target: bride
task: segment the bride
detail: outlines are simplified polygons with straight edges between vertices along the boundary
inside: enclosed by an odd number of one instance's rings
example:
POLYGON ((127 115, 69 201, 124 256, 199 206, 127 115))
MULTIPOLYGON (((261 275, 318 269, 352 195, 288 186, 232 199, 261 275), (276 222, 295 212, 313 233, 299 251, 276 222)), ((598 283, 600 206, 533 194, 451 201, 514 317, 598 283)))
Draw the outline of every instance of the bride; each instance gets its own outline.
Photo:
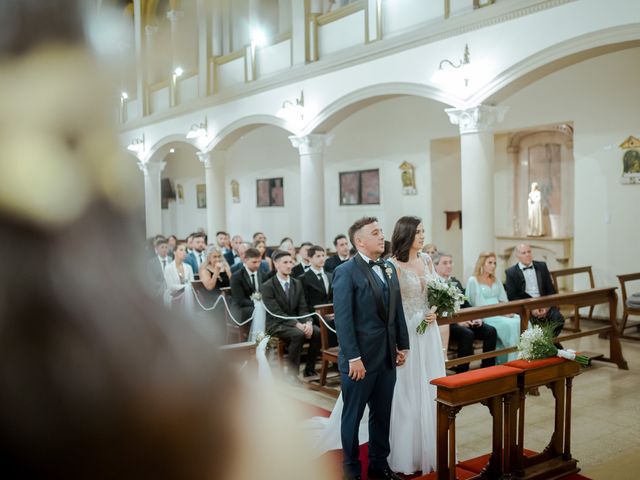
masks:
MULTIPOLYGON (((437 315, 430 313, 425 286, 430 278, 435 275, 429 256, 421 253, 424 242, 424 228, 420 218, 407 216, 397 220, 392 237, 392 261, 397 268, 402 298, 402 302, 410 338, 410 350, 404 365, 397 368, 397 377, 391 410, 389 467, 394 471, 409 474, 421 471, 425 474, 436 469, 436 388, 428 383, 432 379, 445 376, 444 358, 440 333, 435 321, 437 315), (417 334, 416 329, 422 319, 426 319, 429 325, 424 335, 417 334)), ((340 419, 342 411, 342 397, 340 396, 329 418, 315 418, 306 423, 315 439, 315 452, 318 456, 329 450, 341 448, 340 435, 340 419)), ((365 411, 360 428, 360 442, 368 442, 368 415, 365 411)))

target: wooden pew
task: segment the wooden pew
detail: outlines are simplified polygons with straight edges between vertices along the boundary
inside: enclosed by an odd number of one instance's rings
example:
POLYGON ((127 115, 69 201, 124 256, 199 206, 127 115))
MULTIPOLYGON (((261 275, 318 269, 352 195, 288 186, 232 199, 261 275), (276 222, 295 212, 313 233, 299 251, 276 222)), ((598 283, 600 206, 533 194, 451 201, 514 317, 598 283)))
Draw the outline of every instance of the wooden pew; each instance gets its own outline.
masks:
MULTIPOLYGON (((321 337, 321 358, 322 364, 320 376, 320 386, 324 386, 326 384, 329 362, 337 364, 338 360, 339 347, 329 347, 329 331, 327 327, 323 322, 319 320, 321 337)), ((323 304, 314 306, 315 311, 324 318, 333 318, 333 304, 323 304)))
MULTIPOLYGON (((590 266, 571 268, 549 271, 555 288, 558 293, 561 293, 559 278, 581 274, 587 274, 589 279, 589 286, 591 289, 595 288, 595 284, 591 265, 590 266)), ((565 324, 564 329, 571 331, 580 332, 580 310, 578 306, 572 305, 574 308, 574 313, 572 317, 572 324, 568 325, 565 324)), ((594 306, 592 305, 589 309, 588 317, 581 317, 583 318, 591 320, 593 317, 594 306)))
MULTIPOLYGON (((247 324, 239 327, 230 317, 226 309, 225 308, 224 313, 226 328, 226 343, 232 344, 246 342, 250 328, 250 322, 247 324)), ((228 306, 231 308, 231 291, 230 287, 224 287, 220 289, 220 293, 224 296, 228 306)))
POLYGON ((626 285, 629 282, 640 280, 640 272, 631 274, 619 275, 617 276, 621 286, 623 311, 622 322, 620 329, 620 334, 621 338, 636 340, 640 340, 640 336, 636 335, 628 335, 623 332, 629 328, 635 328, 640 331, 640 322, 634 322, 628 326, 627 324, 629 315, 633 315, 640 316, 640 308, 629 307, 627 304, 628 296, 626 285))
MULTIPOLYGON (((628 370, 628 365, 622 354, 619 333, 619 327, 616 317, 618 299, 615 287, 606 287, 568 293, 564 293, 541 297, 515 301, 487 306, 463 309, 452 317, 438 319, 440 325, 448 324, 475 319, 514 313, 519 315, 521 320, 521 332, 526 329, 531 315, 531 310, 555 305, 570 304, 585 307, 601 304, 609 304, 609 317, 605 326, 559 336, 558 341, 570 340, 586 336, 604 334, 609 336, 609 357, 592 358, 596 360, 614 363, 621 369, 628 370)), ((446 364, 447 368, 470 361, 479 360, 517 351, 516 346, 488 352, 476 354, 447 361, 446 364)))

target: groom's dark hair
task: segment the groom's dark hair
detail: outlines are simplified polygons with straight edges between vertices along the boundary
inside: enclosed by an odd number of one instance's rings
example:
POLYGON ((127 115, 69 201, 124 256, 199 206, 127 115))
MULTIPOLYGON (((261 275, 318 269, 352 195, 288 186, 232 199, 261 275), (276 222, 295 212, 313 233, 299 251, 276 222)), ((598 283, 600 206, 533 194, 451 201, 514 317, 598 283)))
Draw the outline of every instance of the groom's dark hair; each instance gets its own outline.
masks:
POLYGON ((378 221, 377 217, 362 217, 354 222, 351 226, 348 231, 349 239, 352 245, 355 246, 354 237, 355 233, 365 226, 378 221))
POLYGON ((411 216, 404 216, 399 219, 395 225, 391 241, 391 254, 398 260, 402 262, 407 262, 409 259, 409 252, 415 238, 418 225, 423 221, 419 217, 411 216))

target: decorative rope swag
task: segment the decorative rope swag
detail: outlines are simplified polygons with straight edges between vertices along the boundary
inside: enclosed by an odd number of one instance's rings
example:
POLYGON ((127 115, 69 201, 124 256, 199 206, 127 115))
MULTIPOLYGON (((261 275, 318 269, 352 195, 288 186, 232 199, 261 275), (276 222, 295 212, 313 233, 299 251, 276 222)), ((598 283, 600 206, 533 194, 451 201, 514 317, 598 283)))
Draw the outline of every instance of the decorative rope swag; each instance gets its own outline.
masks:
POLYGON ((185 306, 188 311, 194 312, 193 299, 194 297, 197 303, 203 311, 211 311, 215 309, 221 301, 230 319, 238 326, 243 326, 252 321, 253 321, 249 335, 248 341, 256 341, 258 334, 266 332, 266 312, 276 318, 285 319, 294 319, 298 320, 315 316, 332 332, 336 334, 336 330, 329 325, 323 317, 316 312, 300 316, 282 316, 269 311, 261 298, 252 298, 254 305, 254 311, 250 318, 242 322, 236 320, 231 311, 224 295, 219 295, 212 307, 205 307, 202 303, 197 292, 189 285, 186 285, 183 294, 175 298, 180 298, 188 292, 192 292, 192 295, 186 295, 185 300, 185 306))

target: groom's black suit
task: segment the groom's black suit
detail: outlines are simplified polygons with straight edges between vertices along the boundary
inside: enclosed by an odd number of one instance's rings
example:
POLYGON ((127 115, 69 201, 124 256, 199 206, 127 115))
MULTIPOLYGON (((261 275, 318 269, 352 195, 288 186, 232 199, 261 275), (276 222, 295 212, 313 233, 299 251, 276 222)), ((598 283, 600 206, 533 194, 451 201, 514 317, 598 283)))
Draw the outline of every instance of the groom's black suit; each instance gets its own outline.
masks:
POLYGON ((338 361, 342 379, 342 394, 344 402, 341 425, 341 434, 344 458, 343 468, 346 475, 353 478, 362 474, 359 456, 358 427, 366 405, 370 407, 369 430, 369 467, 379 471, 388 469, 387 458, 389 451, 389 428, 391 405, 396 378, 396 351, 409 349, 409 339, 396 271, 392 264, 386 263, 383 269, 383 281, 360 255, 356 254, 352 259, 337 267, 333 276, 335 321, 340 349, 338 361), (362 359, 367 373, 361 381, 353 381, 348 375, 349 360, 362 359))

